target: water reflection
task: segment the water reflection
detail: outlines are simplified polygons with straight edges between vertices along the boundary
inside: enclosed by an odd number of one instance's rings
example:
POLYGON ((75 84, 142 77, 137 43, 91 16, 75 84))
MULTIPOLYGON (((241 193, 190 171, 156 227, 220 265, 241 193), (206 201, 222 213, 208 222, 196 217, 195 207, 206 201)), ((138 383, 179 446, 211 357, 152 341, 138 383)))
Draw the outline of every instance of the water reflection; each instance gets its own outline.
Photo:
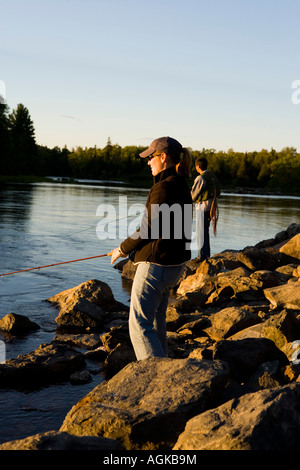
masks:
POLYGON ((35 187, 34 186, 28 185, 19 185, 0 185, 0 222, 2 227, 8 223, 13 224, 13 228, 20 229, 18 228, 25 229, 28 217, 30 216, 30 211, 33 203, 35 187))

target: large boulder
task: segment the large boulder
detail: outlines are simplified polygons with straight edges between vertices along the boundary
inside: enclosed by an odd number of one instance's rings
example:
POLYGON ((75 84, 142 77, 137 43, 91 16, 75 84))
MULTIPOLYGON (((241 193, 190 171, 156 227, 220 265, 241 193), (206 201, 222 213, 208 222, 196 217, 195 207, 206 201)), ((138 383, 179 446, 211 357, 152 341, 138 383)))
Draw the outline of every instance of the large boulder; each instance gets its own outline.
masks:
POLYGON ((111 288, 104 282, 97 280, 89 280, 75 287, 59 293, 47 300, 60 308, 59 314, 55 321, 62 327, 66 327, 84 329, 88 328, 97 329, 102 329, 105 320, 107 316, 107 312, 114 312, 122 310, 128 310, 128 307, 115 300, 111 288))
MULTIPOLYGON (((201 284, 193 291, 189 291, 185 293, 173 301, 171 301, 169 306, 174 308, 182 313, 186 313, 193 312, 197 309, 203 307, 207 301, 209 297, 215 290, 215 286, 214 282, 209 279, 201 284)), ((233 291, 231 290, 230 294, 232 295, 233 291)))
POLYGON ((284 450, 299 451, 300 445, 300 383, 295 383, 286 386, 282 386, 245 395, 237 399, 233 399, 214 409, 206 411, 189 420, 184 431, 180 436, 173 449, 177 451, 190 450, 284 450))
POLYGON ((49 450, 59 450, 72 451, 77 450, 84 451, 88 450, 105 451, 111 451, 122 450, 123 448, 119 442, 114 440, 100 437, 88 436, 73 436, 67 433, 54 431, 49 431, 47 432, 38 434, 21 439, 4 443, 5 444, 0 445, 0 451, 7 450, 38 450, 42 451, 49 450))
POLYGON ((200 288, 206 283, 206 281, 220 273, 225 273, 239 268, 243 265, 236 259, 238 254, 234 252, 224 252, 223 254, 219 254, 215 255, 211 258, 207 259, 200 263, 195 272, 193 272, 185 277, 186 278, 181 281, 176 294, 183 295, 188 292, 191 292, 200 288))
POLYGON ((184 428, 186 421, 196 414, 204 411, 215 404, 224 390, 227 380, 227 367, 220 361, 202 361, 190 359, 151 358, 140 361, 130 363, 110 380, 99 385, 70 410, 64 421, 60 431, 80 436, 85 435, 101 436, 120 440, 127 450, 134 449, 156 449, 171 448, 184 428))
POLYGON ((300 310, 300 280, 297 281, 288 283, 280 286, 269 288, 264 290, 264 295, 270 302, 273 307, 280 307, 289 309, 300 310))
POLYGON ((280 248, 280 252, 283 253, 291 258, 295 260, 300 260, 300 233, 296 235, 287 242, 280 248))
POLYGON ((292 238, 299 233, 300 233, 300 224, 293 223, 289 225, 286 230, 280 232, 275 235, 275 239, 276 243, 277 243, 281 241, 285 241, 291 238, 292 238))
POLYGON ((268 288, 277 286, 281 284, 281 282, 278 275, 276 275, 273 271, 265 270, 257 270, 250 275, 250 279, 256 279, 262 282, 262 287, 264 288, 268 288))
POLYGON ((300 338, 300 322, 296 317, 295 311, 287 310, 282 310, 282 311, 271 316, 266 320, 253 326, 250 326, 232 335, 229 339, 235 340, 250 338, 266 338, 272 340, 277 347, 277 348, 281 349, 289 343, 300 338))
POLYGON ((172 302, 171 306, 178 308, 182 313, 192 312, 200 308, 205 308, 225 305, 232 299, 245 302, 252 301, 259 299, 264 299, 263 291, 264 283, 261 278, 249 275, 252 273, 244 267, 240 267, 235 269, 200 279, 197 273, 186 278, 180 285, 177 291, 179 297, 172 302))
POLYGON ((296 314, 293 310, 282 310, 282 311, 272 316, 262 324, 263 328, 262 329, 263 336, 273 341, 277 348, 282 349, 288 343, 290 343, 300 338, 300 321, 297 319, 296 314))
POLYGON ((262 270, 260 269, 266 270, 270 270, 272 271, 277 268, 280 264, 280 260, 278 255, 274 252, 270 253, 267 249, 260 249, 253 247, 248 247, 243 250, 239 253, 238 260, 249 269, 253 271, 262 270))
MULTIPOLYGON (((288 282, 297 272, 297 268, 300 267, 300 266, 295 263, 291 263, 289 264, 278 267, 274 272, 274 275, 279 279, 280 283, 280 284, 284 284, 288 282)), ((265 286, 265 288, 270 287, 275 287, 273 286, 265 286)), ((295 276, 298 277, 300 276, 295 276)))
POLYGON ((233 340, 222 340, 215 343, 213 347, 213 359, 223 361, 227 363, 229 367, 230 377, 240 383, 245 381, 253 374, 260 364, 270 361, 278 360, 282 366, 288 364, 288 360, 285 354, 280 350, 276 346, 272 340, 264 338, 245 338, 247 339, 233 340))
POLYGON ((28 354, 19 355, 16 359, 8 359, 5 364, 0 364, 0 387, 9 387, 30 389, 35 387, 68 379, 72 373, 83 368, 85 364, 85 360, 83 355, 68 345, 54 343, 49 345, 45 344, 40 345, 36 350, 28 354))
POLYGON ((210 316, 211 326, 205 329, 205 333, 209 335, 213 340, 217 341, 225 339, 241 330, 261 322, 261 319, 256 313, 250 312, 248 310, 238 307, 229 307, 218 311, 220 312, 215 313, 210 316))

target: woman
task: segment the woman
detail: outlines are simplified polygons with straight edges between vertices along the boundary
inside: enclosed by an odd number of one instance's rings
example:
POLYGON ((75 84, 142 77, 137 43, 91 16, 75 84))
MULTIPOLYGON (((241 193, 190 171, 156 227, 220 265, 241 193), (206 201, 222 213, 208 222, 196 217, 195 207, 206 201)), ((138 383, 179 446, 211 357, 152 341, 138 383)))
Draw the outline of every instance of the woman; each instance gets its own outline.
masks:
POLYGON ((166 312, 170 289, 177 284, 183 272, 185 262, 191 258, 190 244, 191 238, 192 212, 192 201, 189 188, 185 179, 190 173, 192 158, 190 152, 176 140, 170 137, 162 137, 153 141, 148 149, 139 155, 143 158, 147 158, 154 178, 154 184, 149 193, 146 205, 146 210, 139 229, 112 251, 111 263, 120 257, 134 256, 134 263, 138 264, 132 287, 129 320, 129 334, 138 361, 151 356, 165 357, 167 352, 166 325, 166 312))

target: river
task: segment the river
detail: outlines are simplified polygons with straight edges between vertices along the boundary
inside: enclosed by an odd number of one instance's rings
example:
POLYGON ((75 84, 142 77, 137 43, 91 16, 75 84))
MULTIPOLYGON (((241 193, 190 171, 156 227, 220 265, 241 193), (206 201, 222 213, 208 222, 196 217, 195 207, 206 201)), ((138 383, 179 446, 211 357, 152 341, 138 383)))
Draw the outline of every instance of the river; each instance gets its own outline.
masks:
MULTIPOLYGON (((137 226, 149 190, 105 182, 90 184, 67 184, 55 183, 9 184, 2 185, 0 193, 0 231, 1 255, 0 274, 108 253, 113 248, 137 226)), ((129 306, 130 288, 121 278, 120 272, 111 265, 109 256, 0 277, 0 318, 11 312, 25 315, 40 325, 40 330, 23 337, 8 337, 0 334, 0 340, 5 343, 6 358, 13 358, 20 354, 31 352, 41 344, 50 342, 55 335, 57 310, 45 300, 61 291, 75 286, 89 279, 99 279, 109 284, 117 300, 129 306)), ((219 219, 216 238, 211 234, 211 245, 212 255, 227 249, 239 250, 265 239, 272 238, 291 224, 300 222, 300 197, 290 197, 223 194, 219 200, 219 219)), ((102 374, 93 374, 93 383, 77 386, 65 383, 26 393, 9 390, 0 390, 0 443, 49 430, 59 429, 64 417, 73 405, 103 379, 102 374)), ((193 238, 192 247, 193 258, 197 255, 196 242, 193 238)))

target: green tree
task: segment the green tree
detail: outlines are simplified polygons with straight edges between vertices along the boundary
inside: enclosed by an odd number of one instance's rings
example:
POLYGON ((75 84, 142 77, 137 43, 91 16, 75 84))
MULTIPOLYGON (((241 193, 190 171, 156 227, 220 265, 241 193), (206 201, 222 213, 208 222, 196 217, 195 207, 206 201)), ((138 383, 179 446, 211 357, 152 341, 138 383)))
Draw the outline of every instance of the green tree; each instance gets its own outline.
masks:
POLYGON ((10 116, 10 129, 12 141, 12 154, 15 171, 22 174, 37 174, 37 151, 35 139, 35 132, 34 125, 27 108, 22 104, 18 104, 17 108, 14 110, 10 116))

